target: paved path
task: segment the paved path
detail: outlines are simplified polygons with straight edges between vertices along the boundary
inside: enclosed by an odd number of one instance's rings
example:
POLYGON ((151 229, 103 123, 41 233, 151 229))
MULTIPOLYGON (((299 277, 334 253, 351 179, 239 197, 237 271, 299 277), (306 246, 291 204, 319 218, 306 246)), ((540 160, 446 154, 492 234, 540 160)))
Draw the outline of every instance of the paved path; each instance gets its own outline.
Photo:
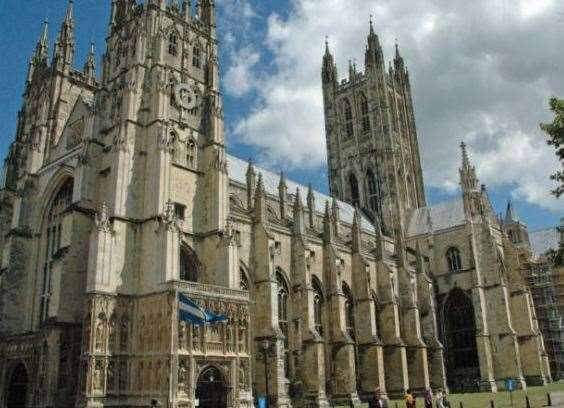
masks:
POLYGON ((552 407, 564 408, 564 392, 552 392, 551 395, 552 407))

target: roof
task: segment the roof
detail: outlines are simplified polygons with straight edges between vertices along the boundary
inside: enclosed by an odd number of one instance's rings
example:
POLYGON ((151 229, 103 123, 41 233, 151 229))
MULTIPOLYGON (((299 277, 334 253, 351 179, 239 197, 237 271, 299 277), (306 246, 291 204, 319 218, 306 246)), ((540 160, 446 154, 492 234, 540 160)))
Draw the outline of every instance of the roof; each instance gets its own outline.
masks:
POLYGON ((538 256, 541 256, 545 254, 551 249, 557 250, 559 246, 560 236, 558 229, 555 227, 529 233, 529 238, 534 254, 538 256))
MULTIPOLYGON (((230 179, 246 186, 247 180, 246 176, 248 168, 248 162, 231 155, 227 155, 229 166, 229 173, 230 179)), ((280 175, 274 173, 268 170, 255 166, 254 165, 256 174, 262 174, 264 186, 267 193, 278 196, 278 188, 280 181, 280 175)), ((340 212, 341 221, 352 224, 354 215, 354 207, 347 203, 337 200, 340 212)), ((290 180, 286 180, 288 191, 295 199, 295 193, 298 188, 300 189, 303 205, 307 207, 307 197, 308 187, 290 180)), ((324 214, 326 202, 332 204, 333 198, 320 192, 313 190, 313 194, 315 199, 315 206, 318 213, 324 214)), ((369 232, 374 232, 374 226, 365 216, 361 215, 361 228, 369 232)))
POLYGON ((407 232, 407 236, 411 237, 424 234, 431 232, 431 227, 433 231, 438 231, 466 224, 463 199, 458 198, 453 200, 444 202, 431 206, 420 208, 413 211, 408 224, 407 232), (431 222, 429 226, 429 217, 431 222))

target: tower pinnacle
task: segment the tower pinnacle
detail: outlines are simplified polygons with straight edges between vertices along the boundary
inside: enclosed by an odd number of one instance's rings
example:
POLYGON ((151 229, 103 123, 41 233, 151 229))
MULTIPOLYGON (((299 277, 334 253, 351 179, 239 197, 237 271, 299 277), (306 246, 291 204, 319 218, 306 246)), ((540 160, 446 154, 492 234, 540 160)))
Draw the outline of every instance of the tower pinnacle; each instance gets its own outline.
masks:
POLYGON ((49 20, 45 19, 43 24, 43 28, 41 36, 38 42, 36 47, 35 58, 37 62, 47 60, 48 56, 48 21, 49 20))

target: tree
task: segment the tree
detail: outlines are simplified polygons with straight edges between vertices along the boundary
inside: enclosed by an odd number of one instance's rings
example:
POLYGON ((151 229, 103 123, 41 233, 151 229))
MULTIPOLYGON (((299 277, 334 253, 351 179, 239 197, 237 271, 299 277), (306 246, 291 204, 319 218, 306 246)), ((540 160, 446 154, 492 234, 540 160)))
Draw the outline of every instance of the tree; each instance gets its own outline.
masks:
MULTIPOLYGON (((553 98, 550 101, 550 106, 551 110, 555 115, 554 122, 540 125, 542 130, 549 136, 547 143, 555 148, 557 157, 558 157, 562 167, 564 168, 564 100, 553 98)), ((551 193, 557 197, 564 195, 564 170, 560 170, 549 177, 558 183, 558 187, 551 193)))

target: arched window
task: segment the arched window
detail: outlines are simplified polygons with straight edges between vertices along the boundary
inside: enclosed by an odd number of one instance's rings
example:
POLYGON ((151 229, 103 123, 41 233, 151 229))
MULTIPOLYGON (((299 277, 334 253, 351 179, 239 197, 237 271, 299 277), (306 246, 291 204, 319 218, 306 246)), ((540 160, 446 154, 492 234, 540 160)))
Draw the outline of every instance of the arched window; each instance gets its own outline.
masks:
POLYGON ((168 53, 173 56, 177 56, 178 52, 178 36, 176 32, 172 32, 169 36, 169 38, 168 53))
POLYGON ((199 45, 194 45, 193 49, 193 53, 192 64, 194 67, 201 68, 201 49, 199 45))
POLYGON ((380 311, 380 307, 378 299, 375 293, 372 293, 372 295, 374 306, 374 315, 376 330, 376 334, 381 340, 382 338, 382 334, 381 329, 382 325, 381 324, 380 311))
POLYGON ((169 100, 170 106, 175 106, 176 104, 176 98, 175 91, 176 85, 174 81, 172 79, 169 83, 169 100))
POLYGON ((243 269, 244 268, 240 268, 240 289, 242 290, 249 291, 250 285, 249 286, 249 281, 247 275, 243 269))
POLYGON ((375 176, 372 170, 368 168, 367 175, 367 181, 369 200, 369 204, 370 208, 374 213, 379 214, 379 191, 377 181, 375 176))
POLYGON ((345 323, 347 332, 352 339, 355 340, 355 328, 354 313, 355 315, 354 306, 354 301, 351 290, 346 283, 343 283, 343 291, 345 298, 345 323))
POLYGON ((453 247, 452 247, 450 248, 449 248, 446 254, 447 262, 449 269, 450 272, 454 272, 461 271, 462 269, 462 264, 460 252, 457 248, 453 247))
POLYGON ((285 372, 287 379, 289 376, 289 327, 288 320, 289 316, 288 311, 289 290, 285 280, 281 272, 279 270, 276 274, 276 278, 278 289, 278 294, 277 298, 278 306, 278 315, 279 327, 284 337, 285 372))
POLYGON ((47 213, 47 217, 43 231, 44 255, 45 253, 42 270, 42 284, 40 314, 41 323, 49 317, 49 311, 50 299, 52 292, 52 270, 56 255, 61 248, 62 225, 64 214, 68 209, 72 203, 72 197, 74 184, 72 179, 68 179, 62 186, 57 193, 51 204, 47 213))
POLYGON ((350 101, 346 98, 343 103, 343 109, 345 121, 345 128, 346 134, 349 138, 350 137, 354 136, 354 131, 353 118, 352 107, 350 101))
POLYGON ((351 201, 353 205, 353 206, 358 207, 360 204, 360 199, 358 182, 356 176, 352 173, 349 177, 349 184, 351 196, 351 201))
POLYGON ((314 320, 315 328, 319 335, 322 336, 324 335, 323 321, 323 317, 324 299, 323 294, 320 283, 316 278, 312 278, 312 285, 314 293, 314 320))
POLYGON ((187 166, 190 168, 194 169, 196 166, 196 146, 195 142, 191 139, 189 139, 187 143, 186 162, 187 166))
POLYGON ((197 282, 201 279, 202 265, 197 256, 193 250, 186 245, 182 245, 180 249, 180 280, 192 282, 197 282))
POLYGON ((368 133, 370 131, 371 127, 370 125, 369 110, 368 100, 364 94, 362 94, 361 97, 360 107, 362 118, 362 128, 364 133, 368 133))

